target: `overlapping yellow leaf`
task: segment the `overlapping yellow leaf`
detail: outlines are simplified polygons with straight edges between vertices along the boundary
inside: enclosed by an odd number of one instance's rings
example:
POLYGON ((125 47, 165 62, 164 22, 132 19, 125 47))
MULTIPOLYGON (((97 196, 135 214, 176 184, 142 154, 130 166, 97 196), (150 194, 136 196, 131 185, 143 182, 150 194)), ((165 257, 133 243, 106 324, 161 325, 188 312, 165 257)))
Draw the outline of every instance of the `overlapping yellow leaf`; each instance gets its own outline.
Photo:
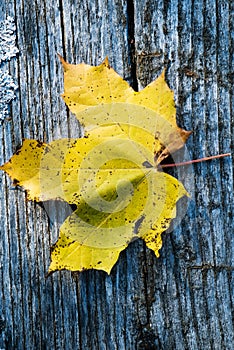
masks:
POLYGON ((126 123, 143 128, 154 135, 160 141, 161 145, 160 149, 155 148, 156 164, 158 164, 169 155, 182 147, 191 133, 178 127, 176 123, 176 110, 174 102, 174 94, 169 88, 165 81, 165 74, 164 72, 154 81, 141 91, 136 92, 109 66, 107 57, 100 66, 91 66, 83 63, 78 65, 67 64, 60 56, 64 69, 64 91, 63 98, 70 109, 84 125, 86 129, 94 126, 98 126, 111 123, 126 123))
MULTIPOLYGON (((107 57, 99 66, 92 66, 83 63, 76 65, 70 64, 64 61, 62 57, 60 56, 64 69, 64 92, 63 97, 70 110, 77 115, 82 111, 93 106, 97 106, 105 104, 126 103, 130 103, 150 109, 162 116, 176 128, 178 128, 175 118, 176 109, 175 108, 173 91, 170 90, 165 81, 165 72, 162 73, 159 78, 154 81, 141 91, 140 92, 136 92, 130 87, 128 83, 121 78, 109 65, 107 57)), ((129 119, 125 119, 124 122, 128 123, 129 119)))
MULTIPOLYGON (((50 271, 63 269, 76 270, 80 270, 93 268, 103 270, 109 273, 118 259, 120 252, 125 249, 130 242, 135 239, 140 238, 144 239, 147 246, 155 252, 156 256, 159 256, 159 250, 162 245, 162 240, 161 235, 169 226, 171 221, 176 215, 176 202, 183 196, 187 195, 187 193, 182 185, 174 178, 164 173, 158 172, 152 169, 143 171, 139 170, 131 171, 127 168, 123 178, 128 179, 132 177, 131 181, 134 191, 130 203, 126 206, 126 192, 123 187, 128 188, 128 183, 123 182, 122 187, 122 197, 120 202, 116 203, 116 211, 110 212, 94 209, 95 204, 97 208, 101 205, 99 197, 92 196, 92 206, 89 206, 86 202, 80 203, 76 211, 66 219, 60 230, 60 236, 52 251, 52 259, 50 271), (117 209, 119 204, 124 204, 122 210, 117 209)), ((116 182, 109 178, 107 181, 109 187, 108 194, 108 199, 106 194, 105 200, 116 200, 116 182)), ((108 178, 108 175, 101 172, 101 178, 108 178)))

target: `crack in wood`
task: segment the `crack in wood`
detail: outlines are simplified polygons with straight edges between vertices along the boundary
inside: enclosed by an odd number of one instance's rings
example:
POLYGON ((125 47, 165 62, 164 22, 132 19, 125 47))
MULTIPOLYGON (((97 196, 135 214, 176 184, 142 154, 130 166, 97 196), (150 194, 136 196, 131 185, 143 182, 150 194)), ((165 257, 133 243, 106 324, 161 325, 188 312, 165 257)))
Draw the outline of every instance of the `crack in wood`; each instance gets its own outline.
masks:
POLYGON ((61 0, 59 0, 60 17, 61 30, 62 40, 62 48, 63 52, 62 55, 65 60, 66 60, 66 49, 65 44, 66 40, 65 33, 64 18, 63 5, 63 1, 61 0))
POLYGON ((129 55, 131 70, 131 84, 132 88, 136 91, 138 91, 137 70, 136 64, 136 60, 135 35, 135 16, 134 1, 132 0, 127 0, 127 13, 128 39, 128 43, 129 55))
POLYGON ((199 270, 206 270, 211 269, 217 271, 223 270, 232 271, 234 270, 234 267, 227 265, 215 265, 207 264, 203 264, 201 265, 195 265, 187 267, 187 270, 194 270, 192 269, 199 270))

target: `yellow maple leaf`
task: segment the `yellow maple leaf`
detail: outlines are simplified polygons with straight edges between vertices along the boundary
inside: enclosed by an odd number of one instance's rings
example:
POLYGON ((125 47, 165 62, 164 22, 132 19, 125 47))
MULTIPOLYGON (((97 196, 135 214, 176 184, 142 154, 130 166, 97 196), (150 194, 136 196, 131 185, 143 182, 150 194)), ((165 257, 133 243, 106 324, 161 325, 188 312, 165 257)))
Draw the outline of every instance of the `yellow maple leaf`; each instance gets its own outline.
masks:
POLYGON ((61 227, 58 241, 52 248, 50 272, 63 269, 78 270, 93 268, 103 270, 109 274, 121 251, 126 248, 130 241, 139 238, 144 239, 148 247, 158 256, 162 243, 161 235, 169 226, 171 221, 176 215, 176 203, 183 196, 189 196, 180 181, 158 170, 158 165, 171 152, 180 148, 190 133, 178 128, 176 124, 173 94, 166 84, 163 75, 139 93, 134 92, 128 84, 111 69, 106 59, 99 67, 93 67, 83 64, 75 66, 63 61, 65 72, 65 91, 64 98, 69 107, 86 126, 85 137, 78 139, 60 139, 47 144, 32 140, 24 140, 22 147, 11 159, 0 168, 9 174, 15 184, 26 188, 29 200, 43 201, 54 199, 61 199, 71 204, 76 204, 77 208, 65 221, 61 227))

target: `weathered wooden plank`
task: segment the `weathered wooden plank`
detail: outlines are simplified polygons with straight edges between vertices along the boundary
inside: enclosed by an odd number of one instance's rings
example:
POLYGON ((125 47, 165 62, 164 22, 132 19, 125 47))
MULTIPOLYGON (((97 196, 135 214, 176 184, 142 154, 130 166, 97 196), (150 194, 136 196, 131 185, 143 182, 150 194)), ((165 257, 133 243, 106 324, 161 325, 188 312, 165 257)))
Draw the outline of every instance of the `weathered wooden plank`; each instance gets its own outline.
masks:
MULTIPOLYGON (((115 314, 112 310, 112 323, 107 319, 103 305, 106 303, 104 292, 103 301, 98 307, 96 301, 100 296, 100 286, 103 286, 103 274, 95 279, 96 273, 89 273, 79 280, 72 280, 70 272, 44 279, 49 262, 49 247, 58 235, 58 215, 54 214, 55 226, 49 227, 44 212, 36 205, 25 202, 24 192, 9 191, 10 181, 3 176, 1 216, 2 222, 3 261, 2 280, 4 275, 5 286, 2 307, 2 334, 1 347, 25 349, 30 348, 95 348, 98 343, 102 346, 115 347, 113 338, 117 338, 117 329, 113 327, 115 314), (7 226, 5 222, 6 216, 11 221, 7 226), (95 323, 99 326, 94 333, 95 323), (97 316, 97 307, 101 309, 97 316), (108 336, 111 328, 112 336, 108 336)), ((94 3, 86 2, 78 4, 74 2, 63 2, 19 1, 15 2, 5 1, 1 19, 10 14, 15 17, 17 28, 17 44, 20 50, 19 58, 11 63, 11 73, 18 80, 19 90, 17 97, 12 106, 12 119, 2 125, 1 129, 3 145, 1 161, 8 158, 21 142, 23 137, 32 137, 47 141, 60 137, 80 135, 79 126, 74 117, 69 116, 59 94, 63 91, 62 70, 55 53, 59 52, 72 62, 83 60, 90 63, 99 63, 108 54, 113 65, 122 73, 125 69, 125 78, 130 79, 127 44, 127 28, 122 25, 126 18, 126 4, 107 2, 94 3)), ((113 310, 112 296, 109 291, 109 304, 113 310)), ((51 218, 54 210, 46 206, 51 218)), ((59 216, 64 208, 60 208, 59 216)), ((122 345, 124 340, 119 341, 122 345)))
MULTIPOLYGON (((171 235, 172 248, 167 236, 162 252, 160 267, 169 278, 166 291, 162 288, 152 306, 153 311, 149 331, 159 338, 160 348, 171 349, 210 349, 233 348, 233 320, 231 315, 233 290, 231 275, 227 272, 233 270, 233 251, 232 247, 233 221, 229 214, 233 209, 232 187, 233 183, 233 173, 230 158, 218 162, 199 164, 188 170, 178 168, 178 172, 188 190, 192 187, 193 201, 182 223, 182 227, 177 227, 171 235), (174 260, 173 265, 168 268, 167 264, 170 259, 174 260), (225 288, 224 299, 219 298, 225 288), (165 302, 159 307, 161 298, 165 302), (167 256, 163 257, 166 249, 167 256)), ((138 1, 135 6, 136 18, 136 53, 141 60, 137 78, 143 87, 155 76, 155 72, 166 66, 168 83, 175 91, 178 123, 187 129, 193 129, 193 134, 188 143, 188 156, 192 159, 231 150, 231 134, 230 127, 232 118, 230 80, 233 64, 233 58, 231 54, 231 39, 232 25, 230 1, 193 1, 165 1, 161 8, 164 17, 158 15, 159 2, 138 1), (143 75, 144 61, 152 63, 147 70, 147 77, 143 75), (161 52, 161 67, 157 58, 152 58, 154 52, 161 52), (153 37, 151 33, 158 27, 164 28, 163 32, 157 29, 153 37), (139 41, 149 33, 148 40, 139 41)))
MULTIPOLYGON (((179 208, 183 221, 165 237, 160 259, 156 259, 140 240, 133 242, 121 256, 111 275, 96 271, 87 271, 79 275, 64 271, 45 278, 49 263, 49 246, 56 241, 60 223, 70 210, 65 205, 45 204, 45 210, 35 203, 26 202, 24 192, 11 189, 11 182, 2 173, 0 179, 0 264, 1 268, 0 309, 0 349, 204 349, 232 349, 233 339, 233 305, 234 301, 233 268, 233 170, 230 158, 211 163, 205 163, 177 170, 177 175, 192 193, 193 197, 185 217, 183 207, 179 208)), ((57 57, 57 51, 73 64, 83 61, 98 65, 107 54, 112 66, 135 86, 135 73, 140 88, 150 82, 165 66, 168 83, 175 92, 179 125, 194 130, 184 154, 179 152, 175 159, 192 158, 218 153, 229 152, 232 140, 231 125, 234 107, 232 84, 234 61, 231 50, 233 46, 233 4, 227 0, 217 2, 210 0, 127 1, 123 0, 85 1, 63 0, 42 1, 16 0, 3 0, 0 6, 0 19, 4 20, 9 15, 15 18, 17 33, 18 58, 10 61, 9 70, 19 87, 16 98, 11 105, 9 117, 0 124, 0 163, 8 159, 21 143, 23 137, 36 138, 47 142, 60 137, 76 137, 80 135, 80 127, 74 117, 69 113, 60 97, 63 87, 62 68, 57 57), (134 46, 136 56, 132 57, 134 46)))

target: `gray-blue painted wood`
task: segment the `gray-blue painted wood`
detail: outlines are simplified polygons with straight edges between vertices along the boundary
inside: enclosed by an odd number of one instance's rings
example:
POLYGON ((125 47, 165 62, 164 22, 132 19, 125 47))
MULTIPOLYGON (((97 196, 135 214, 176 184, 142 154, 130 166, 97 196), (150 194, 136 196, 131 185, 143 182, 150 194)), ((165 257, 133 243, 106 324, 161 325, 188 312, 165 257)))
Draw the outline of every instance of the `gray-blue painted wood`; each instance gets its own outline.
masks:
MULTIPOLYGON (((164 243, 159 260, 141 241, 134 241, 121 256, 110 276, 98 271, 89 271, 79 274, 64 271, 45 277, 50 261, 49 248, 56 240, 62 219, 68 212, 67 207, 48 203, 44 209, 34 202, 27 202, 24 191, 12 189, 11 181, 1 172, 0 179, 0 349, 35 350, 41 349, 120 350, 150 349, 181 350, 233 349, 234 258, 233 233, 233 166, 229 158, 176 169, 175 173, 193 195, 185 214, 182 202, 179 209, 182 220, 175 229, 164 235, 164 243)), ((57 51, 70 62, 98 64, 108 55, 111 64, 125 79, 141 88, 150 82, 165 68, 168 85, 175 91, 178 125, 193 131, 185 151, 175 155, 175 159, 180 160, 230 152, 233 145, 233 109, 234 33, 233 2, 226 0, 151 0, 131 1, 121 0, 85 1, 65 0, 2 0, 0 6, 0 22, 12 16, 16 25, 16 45, 20 53, 1 64, 0 69, 10 75, 18 88, 15 99, 9 104, 8 115, 0 124, 0 164, 8 159, 25 138, 36 138, 47 142, 62 137, 81 135, 76 118, 68 112, 60 96, 63 91, 63 72, 57 56, 57 51)))

